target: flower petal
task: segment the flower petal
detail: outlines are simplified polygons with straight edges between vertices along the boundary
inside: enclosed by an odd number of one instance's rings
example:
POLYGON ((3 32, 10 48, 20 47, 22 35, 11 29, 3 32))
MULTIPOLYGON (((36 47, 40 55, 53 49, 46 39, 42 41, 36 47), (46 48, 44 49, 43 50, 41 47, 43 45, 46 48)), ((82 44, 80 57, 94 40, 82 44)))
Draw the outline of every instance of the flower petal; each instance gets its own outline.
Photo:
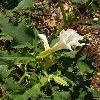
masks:
POLYGON ((82 46, 86 44, 84 43, 80 44, 79 41, 80 40, 84 39, 83 38, 83 36, 79 35, 75 30, 71 29, 67 29, 67 31, 63 30, 61 31, 59 37, 59 41, 52 47, 54 50, 55 51, 63 49, 67 49, 72 50, 72 48, 71 48, 73 45, 78 46, 82 46))
POLYGON ((46 35, 42 34, 38 34, 39 38, 42 39, 42 40, 44 44, 45 51, 49 49, 50 49, 50 47, 48 43, 48 41, 46 35))

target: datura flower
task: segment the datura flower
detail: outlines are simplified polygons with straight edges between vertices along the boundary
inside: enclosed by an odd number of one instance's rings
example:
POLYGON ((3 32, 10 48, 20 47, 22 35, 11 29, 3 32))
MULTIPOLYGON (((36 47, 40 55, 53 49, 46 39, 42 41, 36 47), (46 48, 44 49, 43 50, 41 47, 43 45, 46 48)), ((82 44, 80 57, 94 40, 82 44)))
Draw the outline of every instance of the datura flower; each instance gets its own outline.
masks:
POLYGON ((50 45, 49 47, 48 41, 45 35, 41 34, 38 34, 38 35, 42 40, 44 44, 45 51, 49 49, 53 51, 53 52, 63 49, 67 49, 72 50, 72 46, 81 46, 85 45, 85 43, 81 43, 80 45, 79 40, 82 40, 83 38, 83 36, 79 35, 75 30, 71 29, 67 29, 67 31, 63 30, 61 31, 59 37, 58 36, 58 41, 54 46, 50 48, 50 45))
POLYGON ((48 41, 46 35, 42 34, 38 34, 39 38, 41 38, 44 44, 45 51, 49 49, 50 49, 50 47, 48 43, 48 41))

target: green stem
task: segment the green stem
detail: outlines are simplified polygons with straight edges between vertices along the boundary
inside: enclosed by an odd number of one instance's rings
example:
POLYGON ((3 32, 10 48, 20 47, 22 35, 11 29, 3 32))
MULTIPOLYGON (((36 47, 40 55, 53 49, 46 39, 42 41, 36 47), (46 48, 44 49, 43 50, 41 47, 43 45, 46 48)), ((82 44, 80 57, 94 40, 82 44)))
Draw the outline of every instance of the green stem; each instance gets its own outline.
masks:
POLYGON ((60 7, 60 9, 62 13, 63 19, 59 28, 56 34, 56 36, 59 35, 59 34, 64 27, 65 27, 66 23, 66 14, 64 10, 63 3, 62 5, 62 0, 58 0, 58 3, 60 7))
POLYGON ((19 83, 23 82, 22 81, 25 77, 27 73, 25 72, 23 76, 22 76, 18 82, 19 83))
POLYGON ((27 70, 27 66, 25 64, 25 72, 23 76, 22 76, 18 82, 19 83, 21 83, 23 79, 27 76, 29 77, 27 70))

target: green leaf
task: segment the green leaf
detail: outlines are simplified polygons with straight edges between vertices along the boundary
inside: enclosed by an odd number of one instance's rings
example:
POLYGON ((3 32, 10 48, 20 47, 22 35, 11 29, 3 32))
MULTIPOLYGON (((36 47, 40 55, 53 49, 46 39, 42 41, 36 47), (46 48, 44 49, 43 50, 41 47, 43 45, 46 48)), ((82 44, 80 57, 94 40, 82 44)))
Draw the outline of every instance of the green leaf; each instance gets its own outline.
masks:
POLYGON ((77 52, 77 51, 74 50, 74 51, 67 52, 67 51, 61 53, 60 55, 66 57, 71 58, 75 58, 75 56, 77 52))
POLYGON ((14 78, 6 78, 4 81, 6 82, 3 84, 6 88, 7 89, 15 92, 18 86, 16 82, 12 79, 14 78))
POLYGON ((28 47, 29 48, 33 48, 33 46, 29 43, 24 43, 26 44, 22 44, 12 47, 14 48, 18 48, 16 49, 20 48, 23 48, 28 47))
POLYGON ((14 100, 27 100, 26 97, 25 97, 22 95, 17 95, 17 97, 13 97, 14 100))
POLYGON ((34 0, 22 0, 18 5, 15 9, 14 7, 14 10, 20 10, 29 8, 33 6, 34 2, 34 0))
POLYGON ((38 31, 34 26, 33 30, 35 37, 33 41, 33 44, 35 48, 35 51, 38 51, 37 44, 38 46, 38 36, 39 32, 38 31))
POLYGON ((53 93, 54 99, 52 100, 71 100, 70 97, 70 92, 64 92, 60 91, 62 92, 58 91, 53 91, 53 93))
POLYGON ((49 50, 41 52, 36 58, 38 59, 42 59, 47 57, 48 56, 53 53, 53 51, 49 49, 49 50))
POLYGON ((52 47, 57 43, 58 39, 56 38, 52 40, 50 44, 50 47, 52 47))
POLYGON ((62 78, 58 76, 53 76, 54 81, 58 84, 65 86, 68 86, 67 82, 62 78))
POLYGON ((42 85, 46 85, 48 81, 48 78, 46 77, 41 77, 40 81, 42 85))
POLYGON ((75 100, 84 100, 86 95, 87 95, 87 92, 85 91, 82 90, 84 89, 80 89, 80 96, 79 94, 78 99, 75 100))
POLYGON ((98 91, 92 91, 93 96, 94 98, 98 98, 98 100, 100 100, 100 92, 98 91))
POLYGON ((20 95, 13 100, 19 100, 19 98, 25 98, 21 100, 28 100, 29 97, 33 97, 34 99, 35 100, 36 100, 36 97, 43 92, 40 92, 40 89, 41 85, 39 83, 35 85, 24 93, 23 95, 20 95))
POLYGON ((4 33, 3 33, 2 32, 0 40, 9 40, 10 41, 14 39, 9 35, 4 33))
MULTIPOLYGON (((25 24, 25 20, 23 18, 22 22, 19 23, 18 26, 15 26, 11 23, 9 23, 9 18, 3 15, 1 15, 0 18, 0 25, 2 29, 2 33, 0 33, 0 34, 4 34, 5 32, 5 34, 10 36, 15 40, 18 45, 28 43, 33 44, 33 35, 34 33, 29 34, 29 28, 27 28, 25 24)), ((12 44, 15 45, 17 44, 12 44)))
POLYGON ((94 12, 96 12, 98 8, 97 5, 96 5, 93 3, 91 3, 91 6, 94 12))
POLYGON ((18 61, 23 61, 27 62, 34 61, 35 60, 32 55, 26 53, 25 55, 25 53, 21 53, 17 52, 18 53, 10 52, 12 53, 1 52, 0 55, 0 60, 5 61, 3 62, 8 61, 14 61, 16 63, 20 62, 18 61))
POLYGON ((18 5, 18 2, 21 0, 0 0, 1 5, 5 5, 3 6, 7 9, 12 9, 18 5))
POLYGON ((93 71, 87 64, 82 61, 79 60, 77 63, 77 65, 76 65, 82 73, 92 73, 93 71))
POLYGON ((8 76, 11 72, 12 70, 11 69, 9 70, 7 65, 0 65, 0 77, 3 79, 7 77, 8 77, 8 76))

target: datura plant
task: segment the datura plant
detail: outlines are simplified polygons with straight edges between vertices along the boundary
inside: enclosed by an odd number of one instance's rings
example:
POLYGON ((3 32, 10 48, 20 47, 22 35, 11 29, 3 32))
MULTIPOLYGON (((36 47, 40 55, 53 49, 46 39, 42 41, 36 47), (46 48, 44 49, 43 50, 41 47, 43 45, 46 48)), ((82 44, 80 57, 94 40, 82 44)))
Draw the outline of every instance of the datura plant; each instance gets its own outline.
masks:
MULTIPOLYGON (((100 6, 97 10, 96 7, 100 0, 0 0, 0 100, 100 100, 100 85, 100 71, 99 74, 93 66, 89 57, 88 51, 84 52, 86 50, 81 46, 85 45, 84 41, 84 36, 79 35, 77 31, 76 32, 77 28, 75 26, 75 30, 71 29, 63 30, 67 27, 73 27, 73 25, 77 26, 81 25, 78 29, 81 31, 83 27, 85 27, 85 32, 91 32, 95 32, 99 34, 98 27, 95 29, 96 26, 100 26, 99 18, 98 19, 98 23, 96 19, 89 19, 91 18, 100 17, 96 15, 99 13, 100 6), (43 34, 45 31, 50 32, 45 35, 43 34), (46 35, 50 33, 52 34, 47 38, 46 35), (93 8, 95 12, 91 12, 93 8), (89 24, 89 28, 84 26, 88 26, 89 24), (87 13, 87 17, 85 16, 87 13), (6 10, 5 8, 6 5, 6 10)), ((93 57, 95 57, 94 52, 93 57)), ((90 38, 90 33, 89 36, 90 38)), ((93 36, 94 38, 94 33, 93 36)))
POLYGON ((43 41, 44 45, 45 51, 44 51, 39 54, 40 55, 36 57, 39 58, 43 58, 47 56, 48 55, 49 55, 54 52, 59 50, 66 49, 73 51, 72 46, 81 46, 85 45, 85 43, 81 43, 78 41, 83 40, 84 36, 79 35, 75 30, 71 29, 67 29, 65 32, 64 28, 60 33, 59 37, 58 35, 58 40, 56 44, 55 42, 55 45, 51 47, 49 46, 47 38, 45 34, 38 34, 39 38, 43 41))

